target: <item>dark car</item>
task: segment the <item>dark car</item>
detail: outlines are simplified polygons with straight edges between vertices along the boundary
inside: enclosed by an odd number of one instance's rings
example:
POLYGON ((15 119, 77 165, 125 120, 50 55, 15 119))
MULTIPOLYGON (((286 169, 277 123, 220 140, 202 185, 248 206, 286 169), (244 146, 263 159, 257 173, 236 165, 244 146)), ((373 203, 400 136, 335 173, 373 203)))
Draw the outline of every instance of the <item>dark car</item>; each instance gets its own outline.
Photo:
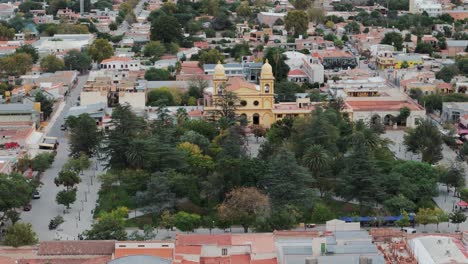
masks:
POLYGON ((62 131, 65 131, 67 128, 63 123, 60 128, 62 131))
POLYGON ((23 206, 23 211, 30 211, 32 209, 32 205, 31 204, 27 204, 23 206))

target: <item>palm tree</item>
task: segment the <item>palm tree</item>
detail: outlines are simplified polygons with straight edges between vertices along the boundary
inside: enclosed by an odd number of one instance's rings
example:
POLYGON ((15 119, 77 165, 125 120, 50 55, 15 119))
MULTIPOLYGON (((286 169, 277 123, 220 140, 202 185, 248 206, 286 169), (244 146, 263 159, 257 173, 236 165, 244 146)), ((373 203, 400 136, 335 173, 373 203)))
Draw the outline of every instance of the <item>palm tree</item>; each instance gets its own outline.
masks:
POLYGON ((322 145, 315 144, 308 149, 303 157, 304 164, 308 167, 316 181, 316 186, 319 190, 321 198, 324 194, 329 187, 329 183, 328 179, 324 175, 324 171, 328 169, 331 161, 331 158, 329 154, 322 145))

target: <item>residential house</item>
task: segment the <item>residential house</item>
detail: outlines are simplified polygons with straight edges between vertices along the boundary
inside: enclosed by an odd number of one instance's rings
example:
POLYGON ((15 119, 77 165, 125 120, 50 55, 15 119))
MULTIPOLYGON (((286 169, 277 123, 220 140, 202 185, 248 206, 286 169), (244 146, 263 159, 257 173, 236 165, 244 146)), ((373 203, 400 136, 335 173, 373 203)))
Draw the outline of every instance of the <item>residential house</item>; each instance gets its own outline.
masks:
POLYGON ((350 54, 341 50, 324 50, 326 51, 321 51, 318 53, 318 57, 319 57, 324 69, 335 69, 339 68, 343 69, 350 68, 354 68, 358 65, 357 63, 357 59, 350 54))
POLYGON ((138 71, 141 69, 140 60, 138 59, 134 59, 130 57, 119 57, 115 56, 101 61, 100 66, 101 69, 112 69, 128 71, 138 71))
POLYGON ((312 56, 303 54, 299 52, 285 52, 284 54, 287 58, 286 63, 291 69, 288 75, 288 80, 296 82, 323 83, 324 81, 324 67, 321 63, 316 52, 312 56))
POLYGON ((59 9, 57 12, 56 16, 60 19, 68 21, 76 21, 80 18, 80 14, 76 13, 71 9, 69 9, 68 7, 64 9, 59 9))
POLYGON ((4 20, 8 20, 14 16, 15 15, 15 11, 17 8, 18 7, 14 4, 10 2, 6 2, 8 3, 0 3, 0 19, 4 20))
POLYGON ((395 62, 394 67, 394 68, 399 69, 401 69, 403 64, 406 62, 407 66, 410 68, 418 66, 423 64, 423 60, 421 55, 420 54, 416 54, 402 53, 403 54, 398 54, 394 55, 395 62))
POLYGON ((259 14, 258 12, 257 18, 260 24, 265 24, 269 26, 270 28, 275 24, 277 20, 280 20, 284 22, 284 18, 286 15, 286 13, 282 13, 264 12, 260 12, 259 14))
POLYGON ((460 118, 465 116, 468 115, 468 103, 464 102, 444 102, 442 103, 442 107, 441 120, 444 122, 458 122, 460 118))
POLYGON ((468 40, 447 40, 447 55, 451 57, 453 57, 457 55, 459 53, 465 52, 468 46, 468 40))
POLYGON ((421 14, 425 12, 426 13, 430 16, 433 17, 437 17, 441 15, 442 13, 442 5, 436 0, 410 0, 409 3, 409 12, 415 14, 421 14))

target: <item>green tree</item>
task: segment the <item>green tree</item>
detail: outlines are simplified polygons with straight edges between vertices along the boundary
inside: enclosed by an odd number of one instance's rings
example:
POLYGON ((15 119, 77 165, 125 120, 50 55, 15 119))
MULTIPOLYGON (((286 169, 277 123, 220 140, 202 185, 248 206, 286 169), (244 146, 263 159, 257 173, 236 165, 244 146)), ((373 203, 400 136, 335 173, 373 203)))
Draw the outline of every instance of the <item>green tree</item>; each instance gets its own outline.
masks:
POLYGON ((247 233, 249 226, 255 223, 258 218, 266 217, 269 213, 270 209, 270 204, 267 196, 258 191, 255 187, 240 187, 226 194, 226 198, 223 203, 219 205, 218 210, 219 217, 223 220, 228 220, 240 224, 244 228, 244 232, 247 233))
POLYGON ((83 153, 90 156, 94 155, 99 145, 101 137, 101 134, 97 127, 95 119, 91 117, 87 114, 82 114, 78 116, 71 116, 67 118, 66 123, 69 128, 70 134, 70 149, 71 155, 76 157, 83 153))
POLYGON ((155 106, 164 105, 171 106, 175 104, 173 96, 170 92, 168 88, 164 87, 158 89, 154 89, 149 92, 148 91, 147 100, 147 104, 151 106, 155 106))
POLYGON ((381 42, 381 44, 385 44, 394 46, 397 50, 402 50, 403 46, 403 39, 401 34, 397 32, 387 32, 381 42))
POLYGON ((465 175, 464 168, 461 166, 457 164, 452 164, 450 168, 447 170, 442 170, 441 174, 440 175, 440 182, 444 183, 447 187, 447 192, 449 192, 449 188, 450 186, 455 188, 455 192, 461 188, 465 186, 465 175))
POLYGON ((325 13, 323 8, 318 8, 312 7, 307 10, 307 14, 309 19, 309 21, 313 22, 317 24, 322 23, 325 21, 325 13))
POLYGON ((108 213, 103 213, 98 217, 98 221, 92 225, 90 230, 83 231, 83 236, 88 240, 116 240, 123 241, 127 239, 127 234, 125 230, 125 224, 124 219, 128 217, 128 209, 124 207, 120 207, 108 213))
POLYGON ((145 57, 151 57, 153 61, 156 61, 160 59, 160 57, 164 55, 166 51, 166 49, 164 45, 159 41, 151 41, 147 44, 146 44, 143 50, 143 53, 145 57))
POLYGON ((0 39, 5 40, 10 40, 14 38, 15 34, 15 29, 4 26, 6 25, 0 24, 0 39))
POLYGON ((431 208, 420 208, 417 213, 415 217, 415 221, 419 224, 422 224, 424 227, 425 230, 427 224, 430 224, 435 223, 435 219, 434 210, 431 208))
POLYGON ((14 53, 14 54, 4 57, 0 59, 0 71, 4 72, 6 75, 11 76, 17 76, 26 74, 27 72, 31 70, 33 64, 33 60, 30 54, 26 53, 14 53))
POLYGON ((409 128, 406 133, 404 137, 404 144, 407 146, 408 150, 414 153, 420 153, 422 156, 422 161, 431 164, 433 164, 442 159, 442 144, 443 142, 440 133, 435 125, 431 121, 427 120, 422 120, 416 128, 409 128))
MULTIPOLYGON (((32 185, 28 182, 24 176, 19 174, 9 174, 11 175, 0 174, 0 211, 4 213, 15 208, 18 208, 26 204, 30 201, 33 189, 32 185)), ((1 216, 5 218, 5 215, 1 216)))
POLYGON ((406 60, 402 62, 401 67, 403 69, 409 68, 409 65, 407 61, 406 60))
POLYGON ((315 180, 315 185, 318 189, 320 193, 320 197, 323 197, 326 191, 330 189, 331 185, 330 180, 328 176, 329 172, 327 171, 331 162, 331 158, 328 152, 320 145, 311 145, 308 149, 303 157, 303 162, 306 167, 308 167, 313 176, 315 180))
POLYGON ((448 214, 441 209, 436 207, 436 208, 433 209, 434 218, 434 222, 436 223, 437 228, 437 232, 439 232, 439 224, 445 222, 449 221, 448 214))
POLYGON ((26 45, 21 45, 20 47, 16 49, 15 53, 25 53, 30 55, 32 59, 33 63, 37 63, 37 62, 39 59, 39 54, 36 48, 29 44, 24 44, 26 45))
POLYGON ((460 190, 460 198, 463 202, 464 201, 468 202, 468 188, 463 188, 465 189, 460 190))
POLYGON ((37 243, 38 243, 37 234, 33 231, 32 226, 30 223, 15 223, 8 228, 7 231, 5 238, 5 244, 9 246, 18 247, 28 245, 33 245, 37 243))
POLYGON ((199 56, 199 62, 200 66, 204 65, 205 64, 215 64, 219 62, 223 63, 224 59, 224 56, 219 50, 215 49, 211 49, 209 50, 204 50, 200 51, 199 56))
POLYGON ((330 220, 335 219, 336 217, 332 210, 325 205, 321 203, 316 203, 318 204, 315 204, 312 212, 312 216, 310 220, 314 223, 318 223, 320 224, 330 220))
POLYGON ((170 78, 170 73, 166 70, 162 69, 150 68, 145 73, 145 79, 149 81, 160 81, 169 80, 170 78))
POLYGON ((76 197, 77 189, 75 188, 72 189, 59 191, 56 196, 56 202, 65 206, 66 206, 67 209, 70 209, 70 204, 74 203, 76 201, 76 197))
POLYGON ((90 46, 88 50, 88 54, 90 55, 93 60, 99 63, 103 60, 112 57, 114 54, 114 49, 107 39, 96 39, 90 46))
POLYGON ((152 20, 151 29, 151 40, 159 40, 165 43, 178 43, 183 39, 182 31, 182 27, 178 21, 176 17, 163 14, 152 20))
POLYGON ((92 61, 91 59, 86 52, 81 52, 77 50, 71 50, 67 52, 67 53, 64 57, 64 59, 65 69, 76 70, 82 73, 88 70, 91 66, 92 61))
POLYGON ((22 3, 18 6, 19 11, 23 13, 29 13, 31 9, 32 10, 38 10, 42 9, 42 5, 40 2, 30 1, 26 1, 22 3))
POLYGON ((58 58, 54 55, 48 55, 41 59, 40 65, 42 70, 46 72, 54 72, 59 71, 64 69, 65 65, 64 66, 64 62, 62 59, 58 58))
POLYGON ((391 198, 384 201, 384 205, 387 210, 392 214, 399 214, 403 211, 407 211, 412 212, 416 207, 415 203, 404 196, 405 195, 400 194, 399 195, 391 197, 391 198))
POLYGON ((293 37, 297 37, 300 35, 305 35, 307 31, 308 26, 308 22, 309 20, 307 15, 308 14, 303 11, 299 10, 292 10, 294 11, 289 11, 285 17, 285 27, 288 32, 292 32, 293 37))
POLYGON ((307 205, 310 197, 310 187, 313 181, 313 179, 304 167, 297 164, 294 154, 287 150, 281 150, 269 160, 268 171, 262 180, 263 185, 265 186, 273 206, 277 207, 288 204, 297 205, 307 205))
POLYGON ((289 71, 289 66, 284 62, 288 59, 287 58, 283 53, 286 51, 284 49, 276 47, 272 47, 274 48, 269 48, 265 51, 264 55, 264 59, 267 59, 270 65, 272 66, 273 74, 275 76, 275 80, 279 82, 280 81, 285 80, 289 71))
POLYGON ((172 229, 174 225, 174 218, 172 214, 167 210, 164 210, 161 214, 159 224, 159 226, 165 229, 169 232, 169 229, 172 229))
POLYGON ((301 89, 299 85, 297 83, 293 82, 285 81, 280 81, 282 82, 277 82, 275 85, 275 93, 277 96, 276 101, 281 102, 295 102, 296 100, 296 93, 301 89))
POLYGON ((376 166, 369 146, 364 143, 365 139, 363 134, 359 134, 359 137, 354 139, 353 149, 349 156, 345 158, 345 167, 341 174, 340 184, 338 193, 347 200, 356 199, 359 203, 360 211, 362 214, 365 204, 369 204, 377 200, 380 196, 382 191, 378 185, 378 179, 380 178, 380 174, 376 166))
POLYGON ((434 51, 434 49, 430 43, 421 42, 417 44, 415 51, 416 53, 420 53, 432 55, 432 54, 434 51))
POLYGON ((245 20, 249 19, 251 17, 252 13, 250 6, 248 1, 243 1, 236 9, 236 11, 237 15, 245 20))
POLYGON ((345 30, 346 30, 348 34, 359 34, 360 32, 360 26, 357 22, 353 21, 349 23, 345 26, 345 30))
POLYGON ((43 153, 39 154, 32 159, 32 168, 37 171, 42 172, 43 172, 49 168, 50 168, 54 160, 55 155, 51 153, 43 153))
POLYGON ((53 111, 53 101, 49 99, 40 91, 41 92, 36 93, 35 98, 35 102, 39 102, 40 104, 41 110, 43 113, 44 120, 47 120, 53 111))
POLYGON ((449 218, 450 222, 457 225, 457 231, 459 231, 459 227, 460 223, 462 223, 466 221, 467 217, 464 213, 463 211, 459 210, 452 212, 449 214, 449 218))
POLYGON ((402 219, 401 219, 396 222, 397 226, 401 227, 405 227, 410 225, 411 223, 410 224, 410 219, 408 214, 407 211, 403 210, 401 213, 402 217, 402 219))
POLYGON ((399 119, 401 123, 406 125, 406 121, 409 116, 410 116, 411 112, 411 110, 407 107, 402 107, 401 109, 400 107, 399 114, 398 119, 399 119))
POLYGON ((182 231, 183 232, 193 232, 194 230, 195 229, 199 227, 201 223, 201 219, 200 215, 196 214, 192 214, 185 212, 181 211, 179 212, 173 216, 173 220, 175 227, 182 231))
POLYGON ((144 207, 146 211, 158 213, 162 212, 164 210, 172 208, 174 204, 175 200, 175 195, 171 192, 169 182, 169 177, 173 177, 168 173, 162 172, 164 173, 159 172, 152 176, 147 184, 147 188, 143 191, 137 193, 135 198, 139 206, 144 207))
POLYGON ((59 172, 58 177, 57 176, 54 180, 54 184, 55 182, 56 186, 62 185, 66 187, 68 191, 69 190, 72 189, 75 185, 81 182, 81 180, 80 178, 75 171, 67 170, 63 170, 59 172))
POLYGON ((292 1, 292 3, 296 10, 297 9, 302 10, 306 10, 311 6, 312 2, 307 0, 296 0, 292 1))
POLYGON ((459 74, 459 70, 457 66, 455 65, 451 65, 449 66, 444 66, 440 71, 436 73, 436 78, 439 79, 443 80, 445 82, 449 83, 452 81, 453 77, 459 74))

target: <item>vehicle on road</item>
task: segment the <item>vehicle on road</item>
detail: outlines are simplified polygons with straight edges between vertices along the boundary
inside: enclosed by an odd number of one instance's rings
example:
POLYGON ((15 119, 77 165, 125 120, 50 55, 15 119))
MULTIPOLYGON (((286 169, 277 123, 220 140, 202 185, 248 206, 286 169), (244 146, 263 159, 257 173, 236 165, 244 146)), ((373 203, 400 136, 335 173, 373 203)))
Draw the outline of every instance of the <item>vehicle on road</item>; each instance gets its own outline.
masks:
POLYGON ((416 229, 412 228, 402 228, 401 230, 406 233, 411 234, 413 234, 417 232, 416 229))
POLYGON ((65 124, 62 124, 60 128, 60 130, 64 131, 68 129, 67 128, 65 124))
POLYGON ((39 149, 45 149, 52 150, 56 150, 59 144, 58 142, 58 138, 56 137, 43 137, 42 141, 43 142, 39 143, 39 149))
POLYGON ((27 204, 23 206, 23 211, 30 211, 32 209, 32 205, 31 204, 27 204))
POLYGON ((39 191, 34 191, 33 194, 33 199, 40 199, 40 195, 39 191))

